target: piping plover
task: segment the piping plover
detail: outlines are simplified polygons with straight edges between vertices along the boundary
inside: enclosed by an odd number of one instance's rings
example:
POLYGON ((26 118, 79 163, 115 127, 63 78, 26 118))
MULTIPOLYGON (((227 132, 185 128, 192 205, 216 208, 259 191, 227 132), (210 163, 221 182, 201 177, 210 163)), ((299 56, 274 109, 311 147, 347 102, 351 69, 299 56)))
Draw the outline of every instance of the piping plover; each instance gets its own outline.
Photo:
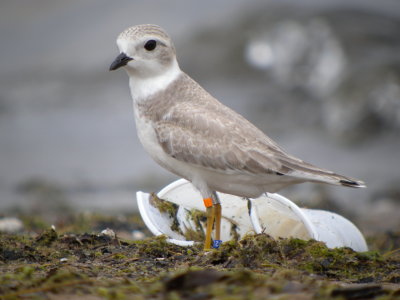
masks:
POLYGON ((127 71, 134 109, 134 114, 138 136, 144 148, 156 162, 168 170, 192 182, 202 195, 207 211, 207 228, 204 249, 211 248, 211 233, 215 222, 215 240, 217 245, 220 238, 221 207, 216 191, 249 198, 257 197, 266 192, 275 192, 287 186, 304 182, 315 182, 352 187, 365 187, 363 182, 314 166, 286 153, 283 149, 246 119, 218 101, 179 68, 175 48, 170 37, 163 29, 156 25, 145 24, 131 27, 122 32, 116 40, 120 53, 110 66, 110 71, 123 67, 127 71))

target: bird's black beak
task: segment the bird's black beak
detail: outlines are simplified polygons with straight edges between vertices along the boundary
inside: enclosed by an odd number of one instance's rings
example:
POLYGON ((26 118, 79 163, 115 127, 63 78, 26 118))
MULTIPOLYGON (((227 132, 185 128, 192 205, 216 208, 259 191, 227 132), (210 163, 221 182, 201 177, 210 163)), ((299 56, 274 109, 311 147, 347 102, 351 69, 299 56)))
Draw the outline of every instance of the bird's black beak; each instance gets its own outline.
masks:
POLYGON ((125 53, 121 52, 111 64, 109 69, 110 71, 115 70, 126 65, 129 61, 133 60, 133 58, 128 57, 125 53))

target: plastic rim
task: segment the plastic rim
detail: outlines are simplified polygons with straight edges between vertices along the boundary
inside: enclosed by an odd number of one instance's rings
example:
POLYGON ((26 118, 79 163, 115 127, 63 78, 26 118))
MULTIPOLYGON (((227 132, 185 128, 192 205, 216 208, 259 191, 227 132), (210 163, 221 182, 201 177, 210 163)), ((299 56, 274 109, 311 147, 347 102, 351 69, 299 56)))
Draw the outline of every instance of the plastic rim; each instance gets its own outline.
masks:
POLYGON ((314 225, 297 205, 288 199, 279 194, 273 193, 266 193, 268 197, 278 201, 282 203, 291 209, 298 216, 305 226, 310 235, 312 239, 319 240, 318 232, 317 231, 314 225))
MULTIPOLYGON (((150 194, 139 191, 136 194, 137 202, 139 210, 140 213, 144 222, 148 228, 155 236, 159 236, 164 234, 158 228, 152 221, 149 215, 147 209, 146 211, 144 202, 149 200, 149 195, 150 194)), ((173 239, 174 238, 168 238, 167 241, 174 244, 181 246, 190 246, 194 245, 195 241, 189 241, 173 239)))
MULTIPOLYGON (((305 226, 312 239, 318 240, 318 233, 315 227, 298 206, 288 199, 278 194, 274 193, 266 193, 267 197, 268 197, 281 203, 290 208, 299 218, 305 226)), ((161 198, 171 190, 172 190, 186 184, 192 184, 185 179, 180 179, 173 182, 162 189, 157 195, 161 198)), ((252 207, 250 217, 254 228, 257 233, 261 233, 262 229, 259 221, 257 212, 254 205, 252 207)))
POLYGON ((179 187, 185 184, 191 184, 190 182, 185 179, 179 179, 164 187, 163 189, 157 193, 158 197, 162 198, 165 194, 169 192, 169 191, 179 187))

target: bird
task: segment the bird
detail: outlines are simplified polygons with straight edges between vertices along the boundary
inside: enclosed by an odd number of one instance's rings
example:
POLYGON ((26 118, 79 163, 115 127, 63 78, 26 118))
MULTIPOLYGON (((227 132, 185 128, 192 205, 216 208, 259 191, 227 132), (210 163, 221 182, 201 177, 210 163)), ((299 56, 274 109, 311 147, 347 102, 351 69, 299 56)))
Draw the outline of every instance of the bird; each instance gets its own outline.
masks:
POLYGON ((204 250, 216 248, 220 246, 221 204, 216 192, 226 193, 245 198, 255 198, 265 193, 274 193, 288 186, 305 182, 324 183, 355 188, 366 187, 364 182, 313 165, 291 155, 249 121, 217 100, 179 67, 174 44, 167 32, 158 25, 150 24, 131 26, 118 35, 116 42, 120 53, 111 64, 109 70, 125 69, 129 77, 129 85, 132 99, 137 135, 146 152, 160 165, 169 171, 190 181, 202 196, 206 210, 207 217, 204 250), (214 229, 214 239, 211 237, 214 229))

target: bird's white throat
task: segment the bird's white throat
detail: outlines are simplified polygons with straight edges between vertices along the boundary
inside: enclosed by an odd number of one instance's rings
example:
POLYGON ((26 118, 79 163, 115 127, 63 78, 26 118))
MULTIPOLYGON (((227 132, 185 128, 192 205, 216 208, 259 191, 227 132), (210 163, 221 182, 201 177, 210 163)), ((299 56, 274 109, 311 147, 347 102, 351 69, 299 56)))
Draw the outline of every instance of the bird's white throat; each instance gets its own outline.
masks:
POLYGON ((175 60, 171 66, 166 70, 158 75, 154 76, 146 77, 134 76, 136 75, 128 72, 130 89, 132 98, 134 102, 138 102, 145 101, 149 97, 153 95, 166 89, 173 81, 177 79, 182 72, 178 64, 175 60))

